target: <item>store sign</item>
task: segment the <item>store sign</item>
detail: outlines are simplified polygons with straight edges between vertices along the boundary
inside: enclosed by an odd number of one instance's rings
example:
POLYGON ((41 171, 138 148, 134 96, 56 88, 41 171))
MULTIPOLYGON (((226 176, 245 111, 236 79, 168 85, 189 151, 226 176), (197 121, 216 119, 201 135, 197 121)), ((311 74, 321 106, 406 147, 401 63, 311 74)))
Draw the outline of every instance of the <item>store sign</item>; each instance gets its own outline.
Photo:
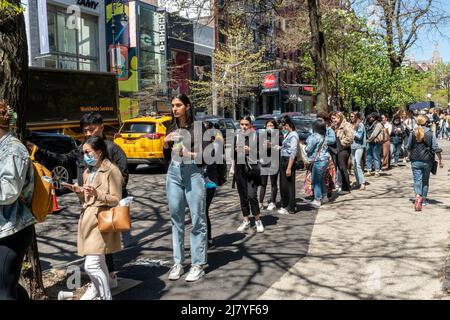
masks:
POLYGON ((163 13, 160 15, 159 22, 159 49, 161 54, 164 54, 166 51, 166 22, 165 13, 163 13))
POLYGON ((292 101, 297 101, 299 99, 298 92, 298 87, 290 87, 288 88, 289 94, 289 100, 292 101))
POLYGON ((274 88, 276 85, 276 80, 275 75, 271 74, 270 75, 266 75, 264 78, 263 84, 266 89, 274 88))
POLYGON ((94 1, 90 0, 77 0, 77 4, 81 6, 83 6, 92 9, 96 10, 98 5, 99 5, 99 2, 94 1))
POLYGON ((270 74, 266 74, 263 79, 262 84, 263 84, 263 88, 262 92, 270 92, 277 91, 279 90, 278 85, 278 74, 276 73, 272 73, 270 74))

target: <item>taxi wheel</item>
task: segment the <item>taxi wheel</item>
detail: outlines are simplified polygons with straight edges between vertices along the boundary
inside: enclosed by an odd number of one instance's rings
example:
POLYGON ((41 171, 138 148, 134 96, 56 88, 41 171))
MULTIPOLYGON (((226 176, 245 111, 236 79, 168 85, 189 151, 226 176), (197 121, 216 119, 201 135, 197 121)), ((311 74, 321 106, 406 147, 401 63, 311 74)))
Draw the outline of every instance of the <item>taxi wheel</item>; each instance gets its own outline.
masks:
POLYGON ((137 167, 137 164, 128 164, 128 168, 129 172, 135 172, 137 167))

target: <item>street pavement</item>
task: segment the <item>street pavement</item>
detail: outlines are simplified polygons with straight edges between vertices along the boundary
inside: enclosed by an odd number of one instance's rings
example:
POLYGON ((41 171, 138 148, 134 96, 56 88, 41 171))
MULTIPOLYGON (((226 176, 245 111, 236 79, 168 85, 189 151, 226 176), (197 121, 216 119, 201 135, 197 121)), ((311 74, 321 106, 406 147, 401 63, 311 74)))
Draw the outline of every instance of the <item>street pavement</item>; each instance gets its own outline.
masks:
MULTIPOLYGON (((440 169, 438 175, 432 177, 430 192, 431 204, 421 213, 415 213, 411 200, 413 196, 410 165, 389 171, 379 178, 369 178, 370 186, 364 191, 355 191, 315 210, 307 207, 302 200, 302 174, 297 175, 298 211, 295 215, 280 215, 275 212, 263 211, 264 233, 260 234, 252 230, 242 234, 236 231, 241 219, 237 189, 231 189, 230 182, 220 189, 211 206, 210 213, 216 246, 208 252, 208 264, 205 278, 195 283, 186 283, 183 278, 174 282, 167 280, 167 273, 172 263, 171 229, 165 189, 165 175, 159 168, 139 167, 136 173, 130 176, 129 190, 134 197, 131 245, 121 252, 114 255, 118 276, 142 281, 138 285, 115 296, 114 299, 364 299, 368 298, 405 299, 423 299, 440 298, 444 261, 448 253, 450 219, 448 219, 450 200, 448 168, 450 161, 450 143, 441 141, 447 161, 445 169, 440 169)), ((59 204, 67 209, 51 216, 37 227, 40 255, 43 269, 60 268, 70 263, 82 264, 82 259, 76 255, 76 233, 80 206, 77 198, 71 193, 58 198, 59 204)), ((188 212, 186 218, 186 273, 189 265, 189 241, 190 221, 188 212)))
POLYGON ((334 202, 322 207, 318 213, 307 256, 301 260, 259 298, 264 299, 435 299, 442 298, 442 282, 444 262, 449 253, 450 201, 450 189, 448 169, 450 162, 450 142, 439 140, 439 145, 444 148, 445 169, 438 169, 438 175, 431 177, 429 197, 431 204, 423 208, 422 213, 415 213, 413 206, 414 193, 410 165, 386 172, 381 178, 369 178, 370 185, 366 191, 354 192, 350 195, 340 197, 334 202))

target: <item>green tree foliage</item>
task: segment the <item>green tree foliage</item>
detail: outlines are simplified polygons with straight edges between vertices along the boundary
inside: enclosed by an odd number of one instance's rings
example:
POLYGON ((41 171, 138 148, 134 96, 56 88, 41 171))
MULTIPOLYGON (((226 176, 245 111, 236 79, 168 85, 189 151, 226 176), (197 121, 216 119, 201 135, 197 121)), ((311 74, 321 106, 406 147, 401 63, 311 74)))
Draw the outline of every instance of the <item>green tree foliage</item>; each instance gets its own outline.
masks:
POLYGON ((348 111, 354 107, 360 110, 371 108, 387 111, 402 107, 408 103, 416 101, 417 97, 412 89, 414 83, 420 80, 421 76, 410 68, 405 66, 392 70, 387 47, 383 39, 370 31, 365 22, 353 12, 337 9, 329 12, 324 18, 324 26, 328 57, 330 80, 330 85, 336 96, 340 97, 341 108, 348 111))
POLYGON ((214 55, 214 72, 205 75, 207 80, 199 81, 190 81, 190 86, 193 100, 195 103, 196 107, 201 107, 208 111, 212 110, 213 91, 217 93, 218 99, 223 110, 233 111, 239 103, 239 99, 245 97, 254 97, 261 81, 261 72, 268 69, 269 65, 263 60, 265 48, 256 49, 251 30, 243 24, 238 19, 234 19, 230 23, 227 29, 220 31, 226 36, 226 43, 217 48, 214 55))
POLYGON ((6 16, 10 15, 11 16, 23 12, 23 9, 21 5, 19 4, 12 3, 11 1, 5 0, 0 0, 0 12, 1 14, 6 16))

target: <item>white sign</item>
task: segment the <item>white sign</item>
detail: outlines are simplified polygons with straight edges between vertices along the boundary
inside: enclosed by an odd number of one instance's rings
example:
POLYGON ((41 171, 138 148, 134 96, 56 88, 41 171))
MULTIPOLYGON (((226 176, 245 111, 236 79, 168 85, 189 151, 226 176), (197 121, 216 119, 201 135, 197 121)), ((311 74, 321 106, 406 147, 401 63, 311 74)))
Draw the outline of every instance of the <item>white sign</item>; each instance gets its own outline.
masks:
POLYGON ((47 13, 47 5, 46 0, 38 0, 38 20, 39 26, 40 48, 40 52, 43 56, 43 54, 48 54, 49 52, 48 26, 47 13))
POLYGON ((134 1, 130 1, 129 4, 129 23, 130 43, 130 47, 132 48, 136 47, 137 40, 136 23, 136 2, 134 1))
POLYGON ((165 13, 161 13, 160 15, 159 22, 159 45, 160 53, 162 54, 166 52, 166 22, 165 13))

